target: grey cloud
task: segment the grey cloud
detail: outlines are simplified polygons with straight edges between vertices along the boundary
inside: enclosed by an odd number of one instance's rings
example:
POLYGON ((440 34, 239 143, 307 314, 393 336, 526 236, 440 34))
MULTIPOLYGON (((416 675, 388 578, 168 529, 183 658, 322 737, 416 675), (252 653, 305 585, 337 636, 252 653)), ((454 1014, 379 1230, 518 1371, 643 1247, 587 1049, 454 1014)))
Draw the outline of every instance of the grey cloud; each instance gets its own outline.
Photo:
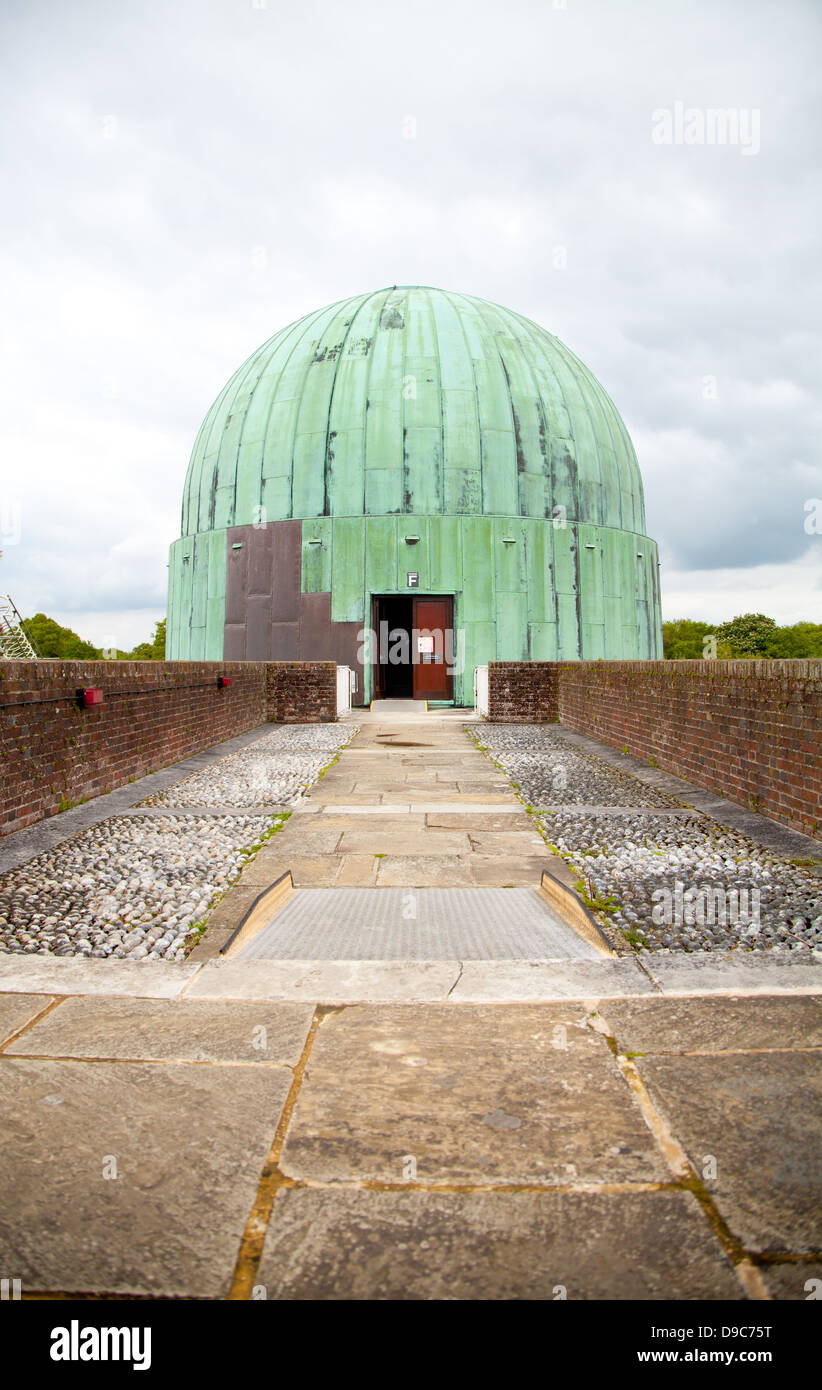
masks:
POLYGON ((153 610, 162 602, 167 544, 175 537, 187 457, 202 416, 230 373, 258 344, 298 315, 345 295, 395 281, 440 284, 509 304, 560 336, 597 374, 630 424, 646 480, 649 526, 678 577, 702 573, 798 560, 809 549, 800 511, 807 495, 820 495, 818 377, 820 310, 815 239, 822 209, 814 145, 821 118, 816 59, 822 17, 816 3, 764 3, 694 0, 686 7, 570 0, 565 10, 527 0, 387 7, 373 2, 251 5, 251 0, 148 0, 136 7, 86 0, 36 6, 7 0, 0 25, 3 48, 4 278, 10 289, 2 356, 6 389, 0 493, 22 497, 28 519, 21 545, 6 548, 0 580, 28 608, 61 604, 77 611, 153 610), (652 112, 675 103, 761 109, 762 152, 746 158, 738 148, 660 147, 651 140, 652 112), (717 376, 717 400, 702 397, 705 376, 717 376), (567 248, 567 269, 552 266, 556 245, 567 248), (402 138, 406 116, 416 118, 416 139, 402 138))

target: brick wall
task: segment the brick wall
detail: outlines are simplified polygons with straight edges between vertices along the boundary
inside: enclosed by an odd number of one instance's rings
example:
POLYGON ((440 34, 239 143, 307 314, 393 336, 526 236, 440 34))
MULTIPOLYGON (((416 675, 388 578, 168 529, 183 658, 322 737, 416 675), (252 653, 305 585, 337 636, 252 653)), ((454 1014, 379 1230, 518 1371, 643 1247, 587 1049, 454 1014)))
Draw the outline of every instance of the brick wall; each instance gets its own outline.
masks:
POLYGON ((287 723, 336 721, 336 664, 332 662, 278 662, 267 664, 266 684, 267 718, 273 721, 287 723))
POLYGON ((491 663, 489 671, 490 717, 501 721, 525 719, 527 709, 542 708, 547 712, 534 718, 558 718, 564 726, 630 752, 646 762, 653 758, 659 767, 808 834, 819 836, 822 826, 822 660, 767 661, 714 661, 663 661, 528 663, 491 663), (546 667, 545 692, 541 701, 535 684, 546 667))
POLYGON ((0 835, 20 829, 83 799, 91 798, 272 720, 314 722, 336 718, 334 663, 301 664, 286 662, 287 672, 280 674, 277 663, 11 661, 0 663, 0 835), (105 702, 98 707, 79 709, 75 695, 79 687, 101 687, 105 702), (231 687, 220 691, 217 686, 217 675, 229 676, 231 687))
POLYGON ((489 720, 504 722, 533 721, 555 721, 558 716, 558 662, 489 662, 489 720))

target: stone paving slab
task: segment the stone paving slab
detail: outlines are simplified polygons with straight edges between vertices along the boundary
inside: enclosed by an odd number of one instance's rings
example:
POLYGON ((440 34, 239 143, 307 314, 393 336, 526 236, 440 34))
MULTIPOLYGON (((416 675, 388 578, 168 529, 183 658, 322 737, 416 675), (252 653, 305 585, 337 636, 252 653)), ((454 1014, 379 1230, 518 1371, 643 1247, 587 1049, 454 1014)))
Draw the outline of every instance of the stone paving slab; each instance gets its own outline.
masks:
POLYGON ((621 1052, 639 1052, 649 1054, 777 1049, 822 1048, 822 999, 816 996, 735 998, 712 997, 657 998, 616 1000, 601 1009, 602 1015, 621 1052))
POLYGON ((0 994, 0 1046, 55 1001, 53 997, 47 994, 0 994))
POLYGON ((47 992, 59 995, 92 994, 115 996, 137 995, 148 998, 173 998, 180 994, 200 967, 191 961, 173 963, 117 960, 97 958, 16 955, 0 956, 0 993, 22 993, 47 992))
POLYGON ((459 962, 451 962, 273 961, 208 961, 187 990, 187 998, 290 1000, 345 1004, 368 998, 389 1002, 400 1001, 424 1002, 445 999, 459 977, 459 962))
POLYGON ((603 1038, 586 1026, 585 1009, 572 1005, 494 1007, 430 1005, 426 1008, 356 1006, 326 1017, 315 1040, 281 1158, 281 1170, 292 1178, 317 1182, 402 1181, 404 1156, 413 1155, 420 1183, 523 1183, 663 1181, 671 1176, 603 1038))
POLYGON ((257 1279, 272 1300, 556 1300, 564 1292, 568 1299, 602 1300, 739 1299, 742 1293, 732 1269, 690 1194, 665 1191, 607 1195, 596 1193, 453 1193, 304 1190, 277 1194, 257 1279))
POLYGON ((335 887, 370 887, 375 886, 378 867, 380 862, 378 857, 374 855, 358 854, 348 854, 343 859, 335 883, 335 887))
POLYGON ((667 955, 656 952, 643 952, 641 957, 643 966, 654 981, 667 993, 695 993, 717 987, 727 991, 750 990, 767 993, 777 992, 784 987, 794 990, 805 988, 809 992, 822 992, 822 962, 815 960, 809 963, 805 957, 798 960, 785 955, 777 956, 771 953, 734 951, 725 953, 713 952, 680 953, 667 955))
MULTIPOLYGON (((534 826, 529 816, 520 808, 471 806, 460 812, 443 812, 431 811, 426 814, 426 823, 433 828, 453 829, 479 832, 485 834, 500 832, 506 834, 514 831, 533 832, 534 826)), ((545 850, 545 846, 540 837, 541 850, 545 850)))
POLYGON ((471 832, 470 839, 472 849, 475 854, 485 857, 491 856, 505 860, 510 857, 520 857, 532 855, 545 856, 546 852, 545 843, 536 831, 522 829, 509 832, 488 830, 475 830, 471 832))
POLYGON ((23 1290, 224 1298, 229 1288, 242 1234, 291 1080, 286 1068, 167 1065, 54 1061, 4 1057, 0 1059, 4 1114, 4 1140, 0 1153, 0 1181, 4 1195, 0 1218, 1 1265, 22 1279, 23 1290), (113 1156, 119 1176, 107 1179, 102 1174, 113 1156))
POLYGON ((473 857, 470 851, 464 854, 419 855, 390 853, 380 859, 377 882, 380 887, 470 887, 476 883, 471 861, 473 857))
POLYGON ((459 981, 450 996, 455 1003, 492 1003, 499 1000, 524 1002, 566 999, 599 999, 624 995, 656 994, 655 987, 632 958, 606 960, 533 962, 529 961, 464 961, 459 981))
MULTIPOLYGON (((340 856, 328 854, 307 854, 290 850, 287 843, 264 848, 242 873, 239 883, 243 888, 256 888, 255 897, 261 889, 269 886, 286 871, 291 871, 295 886, 330 886, 334 884, 341 864, 340 856)), ((237 916, 237 923, 242 914, 237 916)))
POLYGON ((548 855, 544 852, 536 855, 518 855, 510 854, 501 858, 497 856, 472 853, 468 865, 472 880, 478 886, 516 886, 523 885, 538 886, 544 869, 548 866, 548 855))
POLYGON ((372 1193, 368 1191, 286 1191, 277 1195, 258 1276, 269 1297, 290 1300, 555 1300, 564 1293, 569 1300, 704 1298, 735 1301, 741 1293, 731 1266, 714 1240, 692 1196, 686 1193, 622 1193, 615 1195, 568 1193, 372 1193))
POLYGON ((697 1172, 702 1174, 707 1154, 716 1159, 717 1178, 705 1183, 736 1236, 751 1250, 817 1251, 822 1245, 822 1057, 817 1053, 769 1053, 743 1055, 654 1057, 637 1058, 636 1065, 657 1104, 687 1152, 697 1172))
POLYGON ((410 826, 406 829, 383 828, 378 824, 357 825, 343 832, 339 844, 339 853, 380 853, 386 855, 450 855, 467 854, 471 852, 471 844, 465 832, 423 828, 419 829, 410 826))
POLYGON ((336 803, 323 800, 316 803, 305 801, 294 807, 294 814, 333 814, 340 817, 409 815, 414 819, 424 815, 429 824, 438 824, 451 814, 457 819, 470 819, 478 816, 516 818, 527 823, 525 828, 532 828, 532 823, 520 805, 507 805, 473 800, 456 802, 440 801, 434 803, 418 802, 413 805, 409 802, 389 800, 385 802, 369 800, 356 804, 336 803))
POLYGON ((185 999, 172 1001, 131 999, 69 998, 5 1050, 7 1056, 35 1056, 183 1062, 235 1063, 294 1067, 299 1061, 313 1016, 311 1004, 252 1004, 235 1001, 222 1003, 185 999))
POLYGON ((376 808, 356 807, 349 814, 336 807, 328 809, 321 807, 313 807, 314 815, 312 821, 304 821, 295 826, 292 833, 302 836, 316 828, 327 830, 336 830, 338 834, 355 829, 374 828, 381 832, 385 829, 416 832, 425 829, 426 817, 423 812, 412 812, 407 808, 393 808, 387 805, 376 808), (355 819, 352 827, 352 815, 355 819))
POLYGON ((340 807, 357 804, 371 808, 376 800, 379 804, 383 800, 383 796, 376 796, 366 793, 354 792, 352 788, 344 787, 338 790, 325 785, 324 781, 318 804, 324 806, 335 806, 340 807))

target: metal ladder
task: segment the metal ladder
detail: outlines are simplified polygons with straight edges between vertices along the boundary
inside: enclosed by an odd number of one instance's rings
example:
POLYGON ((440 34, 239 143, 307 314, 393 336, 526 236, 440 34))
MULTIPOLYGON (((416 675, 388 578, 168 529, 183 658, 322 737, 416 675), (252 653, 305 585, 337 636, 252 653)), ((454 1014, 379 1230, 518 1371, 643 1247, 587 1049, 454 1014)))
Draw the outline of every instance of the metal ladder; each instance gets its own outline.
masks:
POLYGON ((10 596, 0 595, 0 659, 38 659, 38 655, 25 630, 22 619, 10 596))

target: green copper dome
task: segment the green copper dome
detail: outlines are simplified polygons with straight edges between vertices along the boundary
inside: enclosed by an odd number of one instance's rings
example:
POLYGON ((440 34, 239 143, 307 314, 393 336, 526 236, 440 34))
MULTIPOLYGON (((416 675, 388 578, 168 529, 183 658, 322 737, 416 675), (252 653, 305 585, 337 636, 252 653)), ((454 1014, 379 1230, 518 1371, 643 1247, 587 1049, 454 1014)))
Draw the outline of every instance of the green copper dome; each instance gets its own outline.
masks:
POLYGON ((523 316, 475 297, 423 287, 394 287, 347 299, 302 318, 270 339, 236 372, 206 416, 193 448, 184 488, 181 537, 170 548, 167 655, 178 660, 333 661, 352 668, 357 705, 410 688, 416 697, 471 704, 475 668, 490 661, 650 658, 661 654, 658 554, 645 529, 643 489, 634 449, 616 408, 590 371, 557 339, 523 316), (452 637, 456 658, 448 670, 414 639, 431 626, 452 637), (367 634, 406 632, 410 656, 395 669, 367 634))
POLYGON ((474 297, 425 287, 396 287, 352 297, 296 321, 262 345, 232 377, 207 414, 194 446, 183 495, 182 536, 291 518, 385 516, 391 514, 551 517, 559 506, 568 519, 645 534, 643 490, 635 453, 619 413, 594 376, 558 339, 516 312, 474 297))

